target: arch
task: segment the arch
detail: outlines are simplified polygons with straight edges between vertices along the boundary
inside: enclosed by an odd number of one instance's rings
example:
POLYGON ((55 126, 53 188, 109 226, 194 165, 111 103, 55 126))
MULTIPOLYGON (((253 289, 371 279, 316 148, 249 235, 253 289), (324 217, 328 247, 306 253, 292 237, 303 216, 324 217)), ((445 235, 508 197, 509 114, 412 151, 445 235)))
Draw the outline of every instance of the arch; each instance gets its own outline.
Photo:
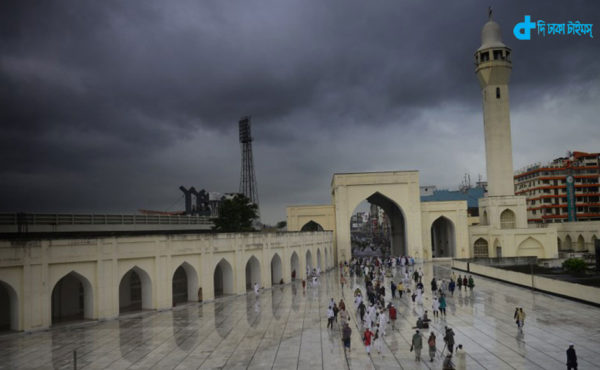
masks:
POLYGON ((483 225, 488 225, 488 217, 487 210, 484 210, 482 216, 482 218, 480 224, 483 225))
POLYGON ((432 258, 443 257, 455 257, 456 251, 455 227, 453 222, 445 216, 439 216, 432 224, 430 228, 431 236, 431 254, 432 258))
POLYGON ((569 234, 565 237, 565 241, 564 246, 565 250, 572 250, 572 240, 569 234))
MULTIPOLYGON (((382 209, 385 214, 389 227, 389 234, 384 236, 384 242, 389 236, 389 243, 390 247, 389 254, 395 256, 407 255, 408 253, 406 238, 406 218, 402 209, 395 201, 378 191, 376 191, 361 202, 355 205, 352 212, 348 221, 350 225, 350 230, 352 230, 352 219, 361 203, 365 201, 382 209)), ((361 237, 366 240, 367 244, 371 244, 375 246, 376 242, 374 237, 371 231, 371 235, 361 237)), ((352 253, 361 250, 358 245, 352 247, 353 241, 352 234, 349 239, 351 242, 351 248, 352 253)), ((379 222, 375 225, 373 218, 369 221, 374 227, 378 229, 378 234, 380 227, 379 222)), ((367 251, 365 255, 373 255, 371 249, 363 248, 367 251)))
POLYGON ((502 256, 502 248, 500 244, 500 242, 498 238, 495 238, 493 245, 493 248, 492 253, 494 253, 497 258, 501 258, 502 256))
POLYGON ((309 273, 312 272, 313 267, 312 258, 312 254, 310 250, 307 250, 306 255, 306 268, 309 273))
POLYGON ((577 240, 577 251, 583 251, 586 249, 585 246, 585 241, 582 235, 580 234, 577 240))
POLYGON ((473 255, 474 258, 480 258, 482 257, 487 258, 489 257, 489 253, 488 242, 483 238, 479 238, 474 242, 473 255))
POLYGON ((88 319, 93 319, 93 290, 91 284, 87 278, 75 271, 71 271, 60 279, 53 287, 51 298, 51 316, 52 324, 69 321, 88 319))
POLYGON ((272 285, 278 284, 281 282, 282 278, 282 264, 280 256, 276 253, 272 256, 271 263, 271 281, 272 285))
POLYGON ((258 260, 255 256, 251 256, 248 260, 246 264, 245 270, 246 278, 246 290, 252 290, 255 284, 262 286, 260 267, 260 264, 258 260))
POLYGON ((15 331, 19 330, 19 301, 17 293, 11 285, 5 282, 0 280, 0 332, 11 330, 15 331))
POLYGON ((310 220, 310 221, 303 225, 300 231, 304 232, 307 231, 324 231, 323 227, 318 223, 312 220, 310 220))
POLYGON ((153 308, 152 299, 152 281, 150 275, 144 270, 137 266, 134 266, 122 276, 119 286, 119 312, 121 313, 144 310, 151 309, 153 308))
POLYGON ((234 294, 233 274, 233 270, 230 263, 224 258, 222 258, 215 267, 213 275, 214 289, 214 298, 219 297, 227 295, 234 294))
POLYGON ((300 271, 299 258, 296 252, 294 251, 290 259, 291 270, 290 268, 291 274, 291 279, 294 280, 298 275, 300 271))
POLYGON ((174 270, 172 278, 172 298, 173 306, 187 302, 192 302, 201 300, 199 296, 198 275, 194 267, 187 262, 183 262, 174 270))
POLYGON ((562 251, 562 243, 560 237, 557 237, 557 242, 558 250, 561 251, 562 251))
POLYGON ((329 266, 328 259, 328 252, 327 248, 324 248, 325 256, 325 270, 327 270, 329 266))
POLYGON ((596 235, 594 234, 591 239, 591 246, 590 250, 587 250, 591 253, 595 253, 595 247, 597 238, 598 239, 596 235))
POLYGON ((531 256, 544 257, 544 252, 542 244, 536 239, 532 237, 529 237, 520 243, 517 249, 517 256, 531 256))
POLYGON ((322 269, 321 258, 321 253, 319 248, 317 248, 317 267, 320 271, 324 270, 322 269))
POLYGON ((516 226, 516 218, 515 214, 512 210, 508 209, 505 209, 500 215, 500 228, 503 229, 514 229, 516 226))

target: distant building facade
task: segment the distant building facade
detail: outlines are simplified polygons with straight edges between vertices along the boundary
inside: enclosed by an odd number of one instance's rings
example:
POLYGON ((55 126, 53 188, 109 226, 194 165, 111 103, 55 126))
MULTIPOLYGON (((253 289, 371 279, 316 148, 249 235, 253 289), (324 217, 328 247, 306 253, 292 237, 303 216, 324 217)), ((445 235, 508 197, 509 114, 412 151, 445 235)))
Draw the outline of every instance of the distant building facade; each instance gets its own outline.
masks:
POLYGON ((565 157, 557 158, 546 164, 537 163, 526 167, 514 176, 515 194, 526 196, 528 223, 552 223, 572 221, 589 221, 600 220, 600 153, 587 153, 574 151, 565 157), (569 187, 572 183, 574 193, 569 198, 569 187), (573 210, 569 218, 569 209, 573 210))

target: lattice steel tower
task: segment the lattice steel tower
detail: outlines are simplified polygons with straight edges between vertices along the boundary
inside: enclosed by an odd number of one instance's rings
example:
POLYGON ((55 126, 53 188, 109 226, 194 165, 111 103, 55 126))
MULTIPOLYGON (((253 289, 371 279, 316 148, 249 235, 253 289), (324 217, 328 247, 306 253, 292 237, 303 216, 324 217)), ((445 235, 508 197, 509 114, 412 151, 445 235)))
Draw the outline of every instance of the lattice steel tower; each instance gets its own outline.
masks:
POLYGON ((241 118, 239 122, 239 139, 241 146, 242 158, 240 183, 239 192, 243 194, 251 200, 254 204, 259 205, 258 195, 255 175, 253 163, 252 144, 250 116, 246 116, 241 118))

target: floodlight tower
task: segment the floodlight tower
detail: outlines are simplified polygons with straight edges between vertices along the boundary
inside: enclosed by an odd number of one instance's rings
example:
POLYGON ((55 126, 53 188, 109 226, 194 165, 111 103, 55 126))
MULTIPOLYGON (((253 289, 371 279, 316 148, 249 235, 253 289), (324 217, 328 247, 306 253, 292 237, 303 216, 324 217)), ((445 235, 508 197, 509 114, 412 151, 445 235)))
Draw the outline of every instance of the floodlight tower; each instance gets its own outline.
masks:
POLYGON ((239 192, 245 195, 252 202, 258 206, 259 202, 253 162, 251 129, 250 116, 245 116, 240 119, 239 124, 239 139, 241 146, 242 158, 240 183, 239 192))

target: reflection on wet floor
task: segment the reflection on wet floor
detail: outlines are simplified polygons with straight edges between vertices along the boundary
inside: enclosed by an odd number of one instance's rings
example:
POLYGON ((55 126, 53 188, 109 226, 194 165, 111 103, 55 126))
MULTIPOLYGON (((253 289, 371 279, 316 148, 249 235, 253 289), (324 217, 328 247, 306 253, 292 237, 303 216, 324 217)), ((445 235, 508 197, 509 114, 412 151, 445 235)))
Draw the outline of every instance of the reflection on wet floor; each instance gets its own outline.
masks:
MULTIPOLYGON (((172 311, 142 313, 138 315, 122 316, 116 320, 80 325, 61 326, 42 333, 0 335, 0 369, 39 368, 73 369, 73 349, 78 351, 78 369, 96 369, 155 368, 160 369, 233 368, 368 369, 372 368, 441 369, 441 356, 433 362, 415 363, 409 344, 417 316, 432 305, 429 284, 434 271, 437 278, 448 278, 451 272, 444 263, 424 264, 426 294, 423 306, 415 305, 407 295, 394 301, 399 313, 396 332, 388 329, 382 354, 367 355, 361 340, 353 302, 353 290, 363 282, 352 279, 342 292, 339 282, 339 273, 335 271, 323 275, 317 287, 310 286, 304 291, 300 281, 263 290, 258 297, 252 291, 245 295, 224 297, 213 302, 197 303, 178 306, 172 311), (343 298, 351 315, 352 332, 352 353, 344 354, 339 326, 335 324, 333 330, 326 329, 326 308, 331 297, 337 302, 343 298)), ((600 360, 600 309, 595 307, 539 293, 475 276, 476 288, 472 293, 463 289, 448 297, 447 319, 434 319, 429 330, 440 333, 447 324, 455 330, 457 343, 462 343, 467 350, 467 369, 558 369, 564 367, 566 347, 573 341, 579 357, 580 368, 596 368, 600 360), (512 318, 514 306, 523 306, 528 315, 523 333, 518 331, 512 318)), ((443 343, 439 334, 438 351, 442 349, 443 343)))

